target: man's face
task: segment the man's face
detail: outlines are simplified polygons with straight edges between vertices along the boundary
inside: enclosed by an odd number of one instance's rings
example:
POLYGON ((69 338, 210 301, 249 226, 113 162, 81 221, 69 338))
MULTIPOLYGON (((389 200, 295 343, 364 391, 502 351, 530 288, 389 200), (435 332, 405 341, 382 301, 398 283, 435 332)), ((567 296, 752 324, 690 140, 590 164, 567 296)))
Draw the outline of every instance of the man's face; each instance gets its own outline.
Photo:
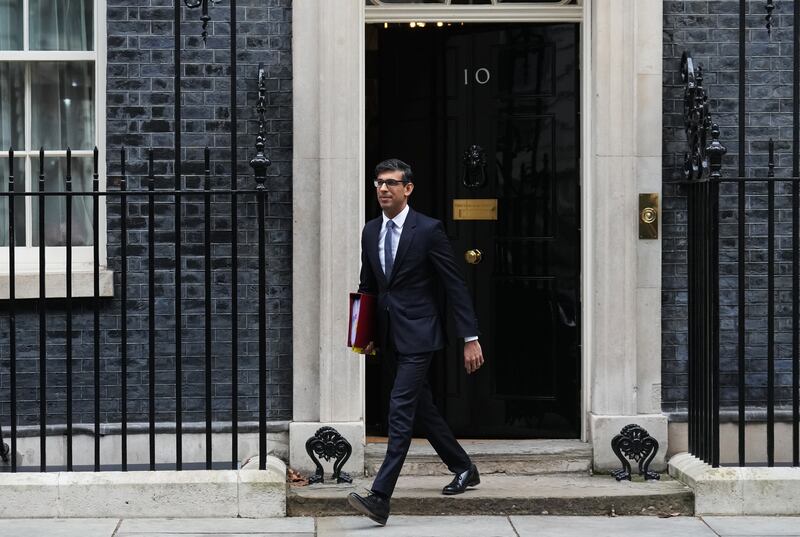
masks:
MULTIPOLYGON (((413 190, 413 183, 400 183, 395 186, 390 186, 384 184, 376 188, 377 198, 382 210, 391 219, 406 207, 408 198, 413 190)), ((394 180, 400 182, 403 180, 403 172, 398 170, 381 172, 376 179, 384 181, 389 180, 394 180)))

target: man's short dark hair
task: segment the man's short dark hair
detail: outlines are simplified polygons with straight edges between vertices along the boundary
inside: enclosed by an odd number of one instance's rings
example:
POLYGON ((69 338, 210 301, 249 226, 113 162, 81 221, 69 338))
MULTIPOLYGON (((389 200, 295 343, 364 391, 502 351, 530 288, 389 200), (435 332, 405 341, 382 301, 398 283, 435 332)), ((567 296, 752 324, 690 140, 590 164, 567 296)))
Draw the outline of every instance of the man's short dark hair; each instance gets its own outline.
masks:
POLYGON ((386 171, 401 171, 403 174, 403 182, 412 182, 413 174, 411 167, 406 163, 398 159, 386 159, 378 164, 375 169, 374 176, 376 178, 382 173, 386 171))

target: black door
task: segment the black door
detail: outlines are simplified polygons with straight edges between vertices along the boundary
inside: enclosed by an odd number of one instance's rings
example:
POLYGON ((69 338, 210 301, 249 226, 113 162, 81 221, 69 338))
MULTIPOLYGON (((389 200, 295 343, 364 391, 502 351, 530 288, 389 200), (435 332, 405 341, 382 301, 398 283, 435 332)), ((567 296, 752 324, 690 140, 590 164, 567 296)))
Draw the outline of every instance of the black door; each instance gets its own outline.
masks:
MULTIPOLYGON (((404 25, 367 27, 367 173, 382 158, 397 157, 410 163, 415 173, 415 189, 410 202, 415 209, 443 220, 475 301, 486 365, 474 376, 464 374, 460 343, 453 339, 435 360, 430 376, 436 399, 457 435, 464 437, 578 437, 580 433, 580 295, 579 118, 578 25, 570 24, 427 25, 423 28, 404 25)), ((367 367, 367 431, 385 435, 386 400, 391 382, 391 363, 373 359, 367 367)), ((379 214, 372 189, 367 189, 367 219, 379 214)))

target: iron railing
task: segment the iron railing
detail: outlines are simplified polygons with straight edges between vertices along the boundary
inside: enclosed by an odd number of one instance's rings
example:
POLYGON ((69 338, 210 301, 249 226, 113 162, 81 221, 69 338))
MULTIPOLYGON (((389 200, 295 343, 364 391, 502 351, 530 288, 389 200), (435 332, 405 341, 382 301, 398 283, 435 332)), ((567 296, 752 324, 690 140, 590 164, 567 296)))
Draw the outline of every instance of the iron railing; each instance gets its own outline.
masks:
MULTIPOLYGON (((46 199, 61 199, 66 206, 65 235, 65 295, 48 296, 43 267, 48 267, 47 248, 39 247, 38 342, 40 470, 47 471, 48 402, 48 367, 53 368, 54 357, 48 357, 48 310, 65 315, 64 360, 66 395, 66 470, 73 470, 73 338, 74 305, 90 301, 93 319, 94 471, 100 470, 101 398, 104 388, 101 379, 101 339, 100 316, 111 313, 100 295, 100 253, 99 218, 101 202, 120 206, 119 215, 108 219, 108 225, 120 231, 119 254, 120 278, 118 292, 120 343, 118 356, 102 356, 103 360, 119 360, 121 385, 119 405, 121 414, 121 470, 127 470, 128 428, 128 310, 131 306, 128 299, 129 238, 137 231, 128 226, 132 218, 129 206, 147 207, 146 213, 136 219, 146 221, 146 253, 138 258, 147 260, 147 331, 149 434, 149 469, 156 470, 156 410, 159 398, 156 394, 156 354, 158 345, 156 301, 159 297, 157 281, 163 281, 164 266, 156 264, 165 235, 172 235, 174 248, 174 333, 175 469, 182 469, 183 388, 181 319, 184 314, 181 308, 180 291, 183 283, 180 270, 185 255, 181 246, 181 220, 185 218, 185 206, 204 207, 199 216, 204 225, 202 243, 203 297, 204 324, 206 467, 210 469, 213 461, 212 444, 212 362, 223 358, 212 353, 212 335, 215 328, 213 305, 219 309, 219 293, 212 296, 212 285, 221 270, 214 268, 216 258, 212 252, 221 246, 218 230, 212 230, 212 202, 232 207, 231 223, 244 218, 252 220, 252 216, 239 213, 239 207, 245 208, 254 201, 257 207, 258 261, 258 400, 260 464, 264 467, 266 448, 266 378, 268 374, 266 356, 266 267, 265 212, 267 193, 263 175, 257 175, 257 188, 251 189, 211 189, 211 150, 204 149, 204 179, 202 189, 156 188, 152 149, 148 151, 148 173, 142 184, 146 184, 146 190, 129 190, 125 147, 120 152, 119 190, 100 191, 98 152, 95 148, 92 190, 85 193, 73 190, 71 151, 67 150, 64 192, 45 191, 45 172, 40 168, 38 192, 16 192, 13 148, 8 153, 8 191, 0 194, 8 209, 9 251, 8 279, 9 305, 7 309, 9 332, 10 417, 11 469, 16 472, 17 434, 17 344, 15 339, 18 305, 17 290, 15 215, 18 207, 28 198, 38 200, 38 245, 45 244, 46 199), (88 298, 73 297, 73 207, 77 199, 88 199, 92 208, 93 294, 88 298), (163 229, 164 219, 158 218, 156 208, 174 204, 174 216, 171 229, 163 229), (63 299, 57 306, 51 304, 53 298, 63 299)), ((238 359, 241 349, 236 338, 232 338, 230 350, 232 387, 230 408, 238 409, 238 359)), ((238 314, 235 304, 239 256, 230 256, 230 297, 227 301, 232 323, 238 314)), ((231 422, 231 463, 235 469, 237 462, 238 418, 235 409, 231 422)), ((234 251, 239 240, 236 233, 230 233, 229 247, 234 251)), ((263 152, 263 137, 259 137, 259 155, 268 164, 263 152)), ((44 150, 40 150, 40 163, 44 158, 44 150)), ((193 252, 197 254, 197 244, 192 244, 193 252)))
MULTIPOLYGON (((173 187, 163 188, 164 181, 156 175, 153 148, 147 151, 146 177, 138 176, 139 189, 129 189, 127 150, 119 149, 119 189, 100 190, 100 164, 96 147, 94 153, 92 189, 88 192, 75 191, 72 177, 73 155, 67 149, 63 191, 45 191, 44 148, 39 151, 38 191, 16 192, 13 147, 7 152, 7 192, 0 192, 0 199, 8 209, 8 245, 8 323, 10 470, 21 471, 17 459, 19 385, 17 329, 22 304, 16 294, 17 276, 15 211, 29 200, 38 201, 38 245, 46 245, 46 200, 55 198, 66 205, 64 245, 66 258, 63 269, 65 292, 56 306, 47 291, 48 248, 38 247, 38 383, 39 471, 48 471, 47 436, 54 429, 47 416, 52 405, 63 401, 48 401, 48 389, 53 387, 47 368, 64 372, 66 424, 54 424, 66 432, 66 471, 81 469, 74 463, 75 403, 73 325, 77 308, 92 315, 92 362, 93 424, 77 427, 93 436, 93 463, 89 469, 129 469, 128 368, 134 357, 129 355, 129 289, 147 289, 147 349, 148 469, 196 467, 196 463, 184 464, 184 340, 181 320, 187 306, 182 292, 184 251, 191 247, 193 257, 197 258, 198 244, 183 245, 184 233, 202 234, 202 266, 204 329, 204 426, 191 428, 205 432, 205 469, 220 465, 220 458, 215 456, 212 439, 215 396, 212 375, 215 361, 227 360, 230 366, 230 419, 223 428, 230 436, 230 468, 239 465, 239 384, 241 344, 239 318, 252 319, 249 311, 239 312, 240 263, 250 252, 240 252, 240 221, 245 222, 244 232, 255 226, 257 235, 257 275, 258 407, 259 467, 266 468, 267 440, 267 308, 265 219, 267 198, 266 171, 270 163, 265 153, 266 127, 266 76, 263 66, 259 66, 258 85, 256 156, 250 161, 256 185, 251 190, 238 188, 236 0, 230 0, 230 146, 224 150, 230 161, 230 188, 212 190, 211 148, 204 148, 203 188, 182 187, 185 177, 181 138, 181 37, 182 1, 174 1, 174 110, 173 187), (155 419, 161 397, 156 391, 157 357, 163 356, 167 342, 158 342, 164 327, 157 327, 157 302, 162 289, 160 278, 171 267, 173 274, 174 329, 172 334, 174 369, 174 423, 175 445, 174 464, 156 460, 156 433, 166 425, 155 419), (107 356, 101 343, 101 317, 109 312, 109 305, 100 297, 100 201, 119 208, 118 214, 107 217, 108 228, 119 232, 119 281, 117 285, 120 340, 118 356, 107 356), (120 464, 101 460, 101 410, 104 386, 101 363, 119 359, 121 384, 119 395, 120 464), (76 200, 88 200, 92 210, 92 293, 90 298, 74 298, 73 211, 76 200), (228 284, 224 311, 229 320, 230 340, 227 356, 213 350, 219 298, 211 289, 221 281, 228 284), (66 317, 63 363, 46 354, 53 335, 48 333, 48 317, 57 310, 66 317), (134 234, 147 236, 145 253, 136 257, 147 259, 146 284, 128 282, 129 251, 135 246, 139 253, 144 245, 128 243, 134 234), (230 207, 227 230, 212 229, 212 207, 230 207), (184 226, 187 206, 204 221, 202 231, 184 226), (164 229, 166 206, 173 210, 172 225, 164 229), (224 264, 213 252, 226 245, 224 264), (163 247, 174 252, 165 269, 163 247), (136 203, 136 215, 128 210, 136 203), (229 241, 221 241, 220 236, 229 236, 229 241), (256 204, 255 215, 248 209, 256 204)), ((182 0, 188 9, 201 7, 202 36, 205 41, 209 19, 209 0, 182 0)))
MULTIPOLYGON (((690 54, 684 54, 682 64, 685 122, 688 146, 684 174, 688 205, 688 355, 689 359, 688 432, 689 452, 715 467, 725 464, 743 466, 756 464, 800 466, 800 2, 794 2, 794 23, 792 165, 790 177, 775 177, 775 141, 764 141, 767 157, 765 169, 747 174, 746 30, 747 1, 740 0, 738 175, 726 178, 721 171, 726 148, 719 142, 720 130, 712 120, 701 67, 695 68, 690 54), (720 460, 721 422, 737 423, 736 460, 720 460), (791 456, 780 458, 776 453, 776 426, 777 422, 790 423, 791 456), (746 429, 749 424, 766 422, 764 445, 747 445, 746 429), (765 461, 753 454, 765 447, 765 461), (720 297, 720 285, 727 289, 726 297, 720 297)), ((767 2, 766 32, 772 32, 774 2, 767 2)))
MULTIPOLYGON (((66 320, 65 345, 66 399, 66 470, 73 470, 73 314, 75 302, 91 300, 93 320, 94 471, 100 470, 101 404, 101 341, 100 316, 109 312, 100 295, 100 261, 99 218, 101 201, 120 206, 117 227, 120 231, 120 281, 117 291, 119 295, 120 336, 119 357, 102 356, 103 360, 118 359, 121 367, 121 470, 127 470, 127 449, 128 307, 128 281, 130 222, 129 206, 133 201, 146 208, 147 271, 149 452, 149 469, 156 469, 156 367, 157 333, 156 236, 165 233, 157 225, 156 207, 174 203, 174 219, 172 228, 174 249, 174 292, 175 312, 174 335, 175 437, 176 441, 175 468, 182 469, 182 396, 183 391, 180 289, 183 252, 180 239, 184 205, 202 205, 204 227, 202 243, 205 327, 205 427, 206 467, 212 466, 212 362, 222 357, 212 355, 212 334, 215 328, 212 303, 219 303, 219 296, 212 297, 212 283, 221 270, 215 269, 212 248, 220 248, 219 233, 212 229, 212 202, 232 207, 231 223, 248 216, 237 211, 254 200, 257 206, 258 262, 258 400, 260 465, 264 468, 266 449, 266 378, 268 374, 266 356, 266 269, 265 212, 267 193, 263 175, 257 175, 258 183, 255 189, 211 189, 210 149, 204 149, 204 180, 202 189, 157 189, 153 163, 153 150, 149 150, 149 169, 145 182, 147 190, 129 190, 126 168, 126 149, 120 151, 119 190, 99 191, 98 153, 95 148, 92 192, 73 191, 72 154, 67 150, 64 192, 45 192, 45 175, 40 168, 38 192, 16 192, 13 148, 8 153, 8 191, 0 193, 8 208, 9 250, 9 344, 11 469, 16 472, 17 432, 17 346, 15 335, 17 327, 16 266, 15 212, 25 198, 37 199, 39 208, 38 244, 45 244, 46 198, 63 199, 66 207, 65 262, 65 295, 61 296, 66 320), (73 298, 73 206, 76 199, 89 199, 92 208, 93 292, 91 298, 73 298)), ((40 471, 47 471, 48 394, 48 365, 52 368, 53 359, 48 357, 48 310, 61 310, 61 304, 53 306, 49 303, 56 296, 48 296, 43 267, 48 266, 47 248, 39 247, 39 295, 37 308, 39 316, 39 401, 40 471)), ((238 340, 233 337, 230 350, 232 387, 231 408, 238 409, 238 340)), ((235 304, 239 256, 231 256, 229 309, 232 323, 238 314, 235 304)), ((231 421, 231 464, 237 466, 238 417, 235 409, 231 421)), ((230 249, 235 251, 238 240, 237 233, 230 233, 230 249)), ((263 152, 263 137, 259 137, 259 156, 268 164, 263 152)), ((157 272, 163 277, 163 265, 157 272)), ((40 163, 45 156, 41 149, 40 163)), ((109 218, 109 227, 115 223, 109 218)))

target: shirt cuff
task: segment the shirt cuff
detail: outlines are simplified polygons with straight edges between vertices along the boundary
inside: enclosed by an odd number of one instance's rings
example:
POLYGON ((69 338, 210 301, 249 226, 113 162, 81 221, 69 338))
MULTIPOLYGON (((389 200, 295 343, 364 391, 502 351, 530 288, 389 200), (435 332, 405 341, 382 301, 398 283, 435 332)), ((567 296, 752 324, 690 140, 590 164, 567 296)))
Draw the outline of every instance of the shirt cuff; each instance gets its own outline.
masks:
POLYGON ((473 341, 478 340, 478 336, 470 336, 464 338, 464 342, 467 343, 473 341))

